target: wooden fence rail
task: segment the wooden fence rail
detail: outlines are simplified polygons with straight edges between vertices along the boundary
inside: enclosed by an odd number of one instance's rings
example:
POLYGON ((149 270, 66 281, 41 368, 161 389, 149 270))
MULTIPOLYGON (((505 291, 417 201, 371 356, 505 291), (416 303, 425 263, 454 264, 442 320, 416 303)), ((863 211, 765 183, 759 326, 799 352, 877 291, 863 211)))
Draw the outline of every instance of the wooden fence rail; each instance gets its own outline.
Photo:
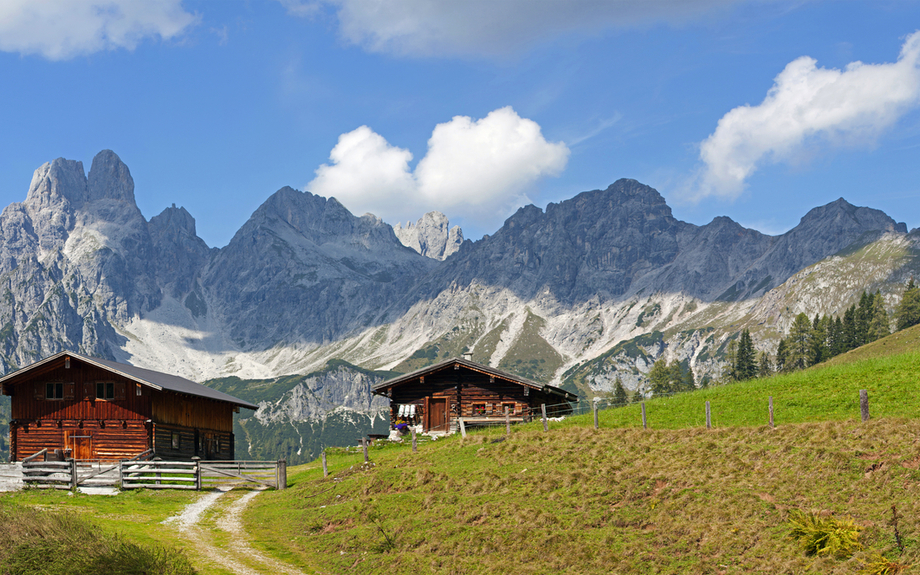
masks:
POLYGON ((151 460, 145 461, 136 459, 114 462, 69 460, 61 462, 41 461, 36 458, 22 463, 23 481, 25 486, 41 488, 74 489, 80 486, 101 486, 120 487, 125 490, 139 488, 200 490, 230 483, 249 482, 277 489, 285 489, 287 484, 287 465, 284 459, 275 462, 255 461, 167 461, 151 460))

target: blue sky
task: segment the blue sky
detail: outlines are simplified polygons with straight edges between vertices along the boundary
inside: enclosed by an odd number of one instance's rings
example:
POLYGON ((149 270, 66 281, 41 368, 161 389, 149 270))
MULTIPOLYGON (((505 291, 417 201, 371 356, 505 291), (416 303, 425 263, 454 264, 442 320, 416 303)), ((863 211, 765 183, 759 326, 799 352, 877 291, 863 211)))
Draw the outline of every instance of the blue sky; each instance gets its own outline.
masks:
POLYGON ((173 203, 183 206, 197 219, 198 233, 211 246, 223 246, 269 194, 286 185, 339 199, 357 216, 370 210, 392 224, 418 219, 426 210, 440 209, 472 239, 494 232, 517 207, 530 202, 542 207, 629 177, 658 188, 679 219, 702 225, 721 214, 766 233, 786 232, 811 208, 843 197, 854 204, 878 208, 912 228, 920 226, 920 40, 920 2, 668 0, 471 0, 459 3, 424 0, 213 1, 137 0, 4 0, 0 14, 0 206, 25 199, 33 170, 58 156, 83 161, 86 171, 98 150, 113 149, 132 171, 138 205, 148 219, 173 203))

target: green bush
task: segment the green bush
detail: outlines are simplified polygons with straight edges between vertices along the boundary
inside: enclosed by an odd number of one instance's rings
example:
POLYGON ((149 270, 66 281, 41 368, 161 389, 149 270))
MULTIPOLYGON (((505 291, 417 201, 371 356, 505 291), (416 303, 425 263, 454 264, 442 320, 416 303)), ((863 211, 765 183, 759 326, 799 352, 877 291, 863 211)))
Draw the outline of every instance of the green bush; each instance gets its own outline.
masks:
POLYGON ((789 522, 790 528, 790 537, 796 540, 808 555, 831 556, 842 559, 851 556, 859 547, 858 539, 861 528, 855 524, 852 518, 838 518, 831 516, 826 517, 804 512, 800 510, 792 510, 790 514, 789 522))

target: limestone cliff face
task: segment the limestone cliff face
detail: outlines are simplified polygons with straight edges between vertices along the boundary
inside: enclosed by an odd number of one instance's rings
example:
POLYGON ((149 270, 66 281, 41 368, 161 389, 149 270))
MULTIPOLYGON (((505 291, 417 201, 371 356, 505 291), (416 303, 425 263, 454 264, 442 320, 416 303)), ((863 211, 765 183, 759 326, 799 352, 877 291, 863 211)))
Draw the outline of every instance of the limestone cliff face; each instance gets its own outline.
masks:
POLYGON ((389 402, 387 398, 371 394, 371 386, 382 381, 382 377, 341 366, 336 369, 310 375, 306 377, 278 398, 259 401, 259 408, 253 416, 264 425, 273 423, 296 422, 312 420, 322 420, 337 410, 346 409, 373 419, 380 417, 388 418, 389 402))
POLYGON ((312 346, 328 344, 371 325, 385 324, 387 308, 391 309, 414 279, 433 267, 435 262, 400 244, 390 226, 370 214, 357 218, 333 198, 327 199, 284 187, 270 197, 239 230, 228 245, 216 254, 202 272, 202 283, 215 310, 215 318, 230 332, 241 349, 264 349, 283 342, 299 342, 312 346))
POLYGON ((427 213, 415 223, 408 222, 404 229, 399 222, 393 229, 402 244, 427 257, 442 261, 459 250, 464 240, 462 232, 459 226, 450 227, 448 218, 442 213, 437 211, 427 213))

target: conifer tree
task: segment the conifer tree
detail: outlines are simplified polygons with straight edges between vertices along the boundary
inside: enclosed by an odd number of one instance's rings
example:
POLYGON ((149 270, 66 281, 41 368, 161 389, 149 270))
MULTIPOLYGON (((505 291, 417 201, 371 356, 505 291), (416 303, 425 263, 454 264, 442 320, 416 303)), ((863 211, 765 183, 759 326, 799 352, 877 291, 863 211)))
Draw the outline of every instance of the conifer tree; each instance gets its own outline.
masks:
POLYGON ((761 351, 759 358, 757 372, 758 378, 765 378, 770 376, 773 372, 773 368, 770 356, 766 351, 761 351))
POLYGON ((737 373, 735 369, 737 364, 737 341, 733 339, 728 342, 726 349, 727 372, 724 375, 724 379, 728 381, 733 381, 737 380, 737 373))
POLYGON ((805 313, 800 313, 795 319, 791 327, 788 339, 788 354, 786 362, 786 370, 792 370, 803 369, 809 366, 810 348, 812 327, 812 323, 805 313))
POLYGON ((684 372, 682 379, 681 389, 685 391, 691 391, 696 389, 695 377, 691 367, 688 362, 686 373, 684 372))
POLYGON ((896 329, 899 331, 920 323, 920 289, 915 284, 912 276, 908 283, 900 303, 896 312, 896 329))
POLYGON ((827 355, 825 350, 827 339, 827 324, 817 313, 812 322, 812 329, 810 333, 809 354, 808 365, 814 365, 827 359, 827 355))
POLYGON ((683 372, 681 364, 677 359, 673 359, 669 367, 670 376, 669 381, 670 392, 674 393, 682 390, 682 386, 683 372))
POLYGON ((878 340, 890 334, 890 320, 884 305, 884 299, 878 290, 871 298, 871 303, 867 330, 866 343, 878 340))
POLYGON ((664 358, 659 358, 653 365, 648 375, 650 387, 652 394, 656 396, 670 394, 670 378, 671 372, 667 362, 664 358))
POLYGON ((741 381, 754 378, 756 374, 755 353, 749 330, 744 329, 739 338, 735 357, 734 372, 734 379, 741 381))
POLYGON ((856 309, 856 315, 855 344, 853 348, 859 347, 869 342, 868 338, 869 328, 869 324, 873 314, 873 297, 864 291, 861 296, 859 303, 856 309))
POLYGON ((624 405, 629 402, 629 398, 625 389, 622 382, 621 378, 618 376, 616 379, 614 387, 614 391, 612 400, 614 405, 624 405))
POLYGON ((783 372, 787 371, 788 355, 788 346, 786 338, 781 338, 777 348, 776 357, 776 372, 783 372))
POLYGON ((849 351, 858 347, 857 341, 856 310, 855 305, 852 305, 845 311, 843 323, 842 346, 844 352, 849 351))

